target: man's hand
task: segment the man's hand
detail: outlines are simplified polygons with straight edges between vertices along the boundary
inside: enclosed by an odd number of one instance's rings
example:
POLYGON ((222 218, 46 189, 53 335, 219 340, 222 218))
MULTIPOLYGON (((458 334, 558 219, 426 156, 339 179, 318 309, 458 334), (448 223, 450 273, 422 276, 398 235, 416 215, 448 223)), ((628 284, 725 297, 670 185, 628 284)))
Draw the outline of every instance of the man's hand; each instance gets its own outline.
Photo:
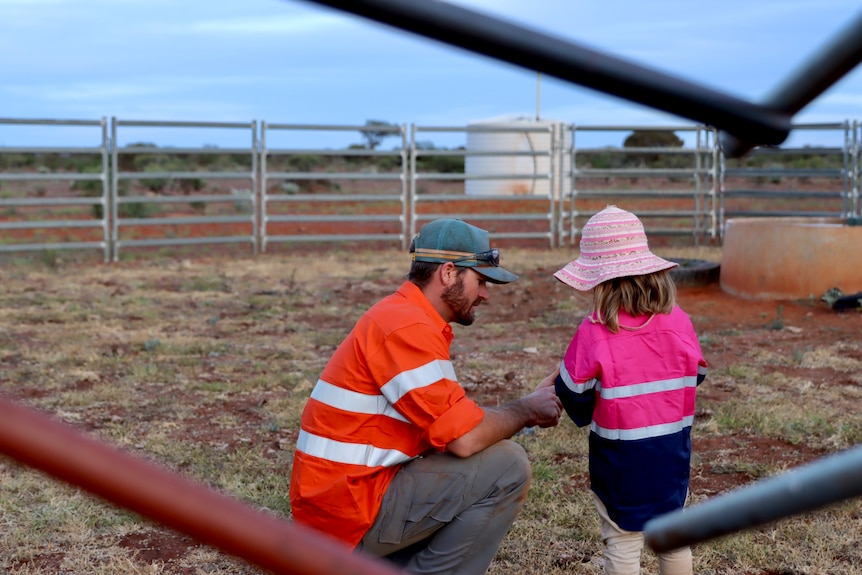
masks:
POLYGON ((477 426, 462 436, 450 442, 447 447, 450 453, 460 457, 467 457, 503 439, 509 438, 522 428, 537 426, 545 428, 557 425, 563 410, 562 404, 555 394, 554 381, 559 371, 559 368, 543 380, 533 392, 526 396, 496 408, 485 409, 485 416, 477 426))
MULTIPOLYGON (((553 379, 549 375, 536 389, 536 390, 522 400, 528 407, 531 412, 531 417, 526 426, 552 427, 557 425, 563 410, 562 403, 556 395, 553 385, 553 379), (547 384, 549 379, 552 384, 547 384)), ((553 374, 554 379, 557 374, 553 374)))

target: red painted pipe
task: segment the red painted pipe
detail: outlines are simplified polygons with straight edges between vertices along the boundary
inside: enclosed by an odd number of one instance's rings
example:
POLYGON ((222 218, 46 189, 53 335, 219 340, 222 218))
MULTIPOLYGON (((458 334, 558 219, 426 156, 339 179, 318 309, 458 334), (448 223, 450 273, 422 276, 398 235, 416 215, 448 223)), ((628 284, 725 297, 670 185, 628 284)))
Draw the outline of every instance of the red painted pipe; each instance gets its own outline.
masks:
POLYGON ((42 471, 58 479, 80 487, 112 503, 142 515, 274 573, 300 575, 404 575, 387 563, 355 553, 342 543, 307 528, 303 528, 256 510, 238 501, 86 435, 68 425, 6 399, 0 398, 0 451, 24 464, 42 471))

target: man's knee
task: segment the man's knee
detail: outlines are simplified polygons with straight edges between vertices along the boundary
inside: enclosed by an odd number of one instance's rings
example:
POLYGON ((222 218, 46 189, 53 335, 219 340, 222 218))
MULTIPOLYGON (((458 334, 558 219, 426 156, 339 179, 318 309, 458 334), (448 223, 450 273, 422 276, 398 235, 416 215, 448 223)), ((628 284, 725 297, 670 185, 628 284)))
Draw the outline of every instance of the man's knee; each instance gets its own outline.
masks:
POLYGON ((522 446, 512 440, 502 440, 486 449, 486 464, 490 467, 500 470, 500 482, 515 486, 519 485, 523 487, 524 491, 528 488, 532 477, 532 468, 528 457, 522 446))

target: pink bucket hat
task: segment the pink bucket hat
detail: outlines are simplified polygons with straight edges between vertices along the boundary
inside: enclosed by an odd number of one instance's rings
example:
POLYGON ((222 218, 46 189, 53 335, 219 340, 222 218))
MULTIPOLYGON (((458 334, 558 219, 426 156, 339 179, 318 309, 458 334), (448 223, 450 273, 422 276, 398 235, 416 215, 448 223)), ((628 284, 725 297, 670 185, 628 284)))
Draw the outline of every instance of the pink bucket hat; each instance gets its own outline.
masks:
POLYGON ((666 260, 653 254, 649 249, 646 235, 642 222, 633 214, 610 205, 589 218, 582 231, 579 257, 555 273, 554 277, 577 290, 586 291, 605 281, 620 277, 644 275, 676 267, 677 263, 666 260))

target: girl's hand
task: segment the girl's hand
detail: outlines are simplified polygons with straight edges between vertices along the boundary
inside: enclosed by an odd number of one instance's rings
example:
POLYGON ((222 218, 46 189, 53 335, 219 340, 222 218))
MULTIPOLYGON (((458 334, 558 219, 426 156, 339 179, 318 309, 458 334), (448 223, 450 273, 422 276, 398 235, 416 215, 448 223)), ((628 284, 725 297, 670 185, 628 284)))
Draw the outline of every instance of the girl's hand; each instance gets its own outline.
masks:
POLYGON ((547 387, 554 387, 555 381, 560 371, 559 366, 538 385, 536 389, 541 389, 547 387))

